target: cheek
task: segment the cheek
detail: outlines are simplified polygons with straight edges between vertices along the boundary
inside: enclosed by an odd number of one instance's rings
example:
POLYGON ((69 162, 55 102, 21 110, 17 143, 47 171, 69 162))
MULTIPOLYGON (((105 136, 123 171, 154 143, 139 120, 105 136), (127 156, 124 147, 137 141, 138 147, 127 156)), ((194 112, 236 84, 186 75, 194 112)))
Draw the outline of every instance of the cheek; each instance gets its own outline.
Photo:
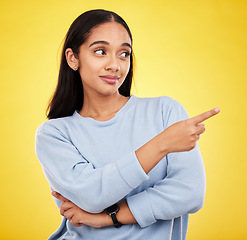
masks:
POLYGON ((97 75, 101 73, 105 68, 105 63, 106 62, 97 60, 93 59, 95 60, 90 61, 90 63, 88 63, 88 67, 87 71, 92 74, 97 74, 97 75))
POLYGON ((85 61, 80 63, 80 68, 81 68, 80 72, 85 76, 89 76, 89 77, 99 73, 99 72, 102 67, 100 63, 96 61, 92 61, 94 60, 90 61, 85 61))
POLYGON ((130 69, 130 62, 125 64, 124 65, 122 69, 123 69, 123 72, 125 72, 125 77, 127 75, 130 69))

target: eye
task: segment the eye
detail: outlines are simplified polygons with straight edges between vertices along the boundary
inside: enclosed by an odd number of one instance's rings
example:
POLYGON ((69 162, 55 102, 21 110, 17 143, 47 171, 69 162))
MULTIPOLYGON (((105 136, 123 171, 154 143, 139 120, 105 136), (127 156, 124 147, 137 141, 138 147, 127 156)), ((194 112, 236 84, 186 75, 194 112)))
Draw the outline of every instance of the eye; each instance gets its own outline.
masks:
POLYGON ((105 51, 102 49, 97 49, 99 50, 95 50, 94 52, 99 55, 105 55, 105 51))
POLYGON ((124 52, 120 54, 121 57, 126 58, 130 56, 130 52, 126 51, 128 52, 124 52))

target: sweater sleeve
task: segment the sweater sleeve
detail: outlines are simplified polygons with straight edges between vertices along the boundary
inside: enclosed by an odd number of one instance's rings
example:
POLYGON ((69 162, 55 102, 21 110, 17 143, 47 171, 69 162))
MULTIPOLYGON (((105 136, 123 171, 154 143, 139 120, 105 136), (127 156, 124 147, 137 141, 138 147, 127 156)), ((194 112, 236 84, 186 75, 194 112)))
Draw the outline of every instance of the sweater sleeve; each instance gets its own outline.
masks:
POLYGON ((84 158, 72 143, 69 138, 58 129, 56 125, 51 123, 51 121, 47 121, 40 126, 36 132, 36 153, 43 169, 45 175, 52 189, 58 192, 84 210, 93 213, 97 213, 101 212, 106 208, 120 200, 136 187, 149 178, 144 172, 137 159, 134 151, 129 153, 112 163, 108 164, 101 168, 95 168, 89 161, 84 158))
MULTIPOLYGON (((142 192, 127 198, 127 202, 130 209, 135 218, 141 227, 145 227, 156 222, 158 220, 170 220, 172 219, 188 213, 193 213, 199 210, 204 205, 205 189, 205 173, 203 161, 198 145, 193 150, 185 152, 171 153, 166 156, 163 160, 167 161, 167 174, 165 178, 159 181, 153 186, 142 192)), ((164 127, 166 128, 174 123, 188 118, 188 114, 178 102, 174 101, 172 106, 169 111, 164 111, 164 127)))

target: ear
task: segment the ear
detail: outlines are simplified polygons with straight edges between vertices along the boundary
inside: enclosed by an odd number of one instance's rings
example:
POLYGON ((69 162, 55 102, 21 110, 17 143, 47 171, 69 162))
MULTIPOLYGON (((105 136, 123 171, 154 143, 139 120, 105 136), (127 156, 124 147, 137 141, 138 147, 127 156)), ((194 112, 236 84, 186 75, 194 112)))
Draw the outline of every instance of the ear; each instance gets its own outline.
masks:
POLYGON ((75 71, 77 71, 79 66, 79 61, 75 56, 72 49, 71 48, 67 48, 65 52, 66 59, 68 64, 72 70, 73 69, 75 71))

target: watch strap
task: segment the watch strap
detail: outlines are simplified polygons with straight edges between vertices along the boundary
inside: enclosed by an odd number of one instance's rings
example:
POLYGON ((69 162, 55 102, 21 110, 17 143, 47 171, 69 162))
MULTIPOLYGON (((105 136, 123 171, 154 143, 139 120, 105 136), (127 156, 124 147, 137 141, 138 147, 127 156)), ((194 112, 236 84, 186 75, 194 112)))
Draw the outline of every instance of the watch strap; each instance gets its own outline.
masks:
POLYGON ((117 220, 116 213, 114 213, 110 215, 114 224, 114 227, 117 228, 121 227, 123 225, 117 220))
POLYGON ((118 228, 122 226, 122 225, 117 219, 116 215, 119 210, 119 205, 117 204, 115 204, 111 206, 106 209, 106 213, 111 216, 114 226, 114 227, 118 228))

